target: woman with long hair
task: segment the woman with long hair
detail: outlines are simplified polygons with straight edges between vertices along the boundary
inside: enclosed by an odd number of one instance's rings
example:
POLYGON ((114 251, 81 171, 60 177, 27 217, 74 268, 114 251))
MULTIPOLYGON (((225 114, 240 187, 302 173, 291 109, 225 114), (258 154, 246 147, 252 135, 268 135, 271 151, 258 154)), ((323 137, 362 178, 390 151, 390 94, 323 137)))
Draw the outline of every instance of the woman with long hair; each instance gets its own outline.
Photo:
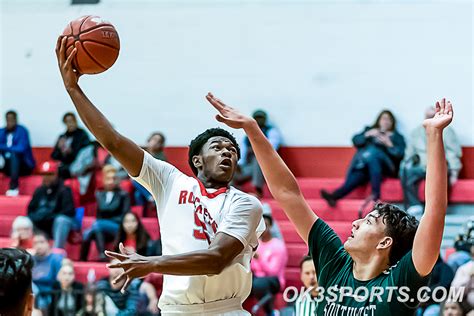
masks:
POLYGON ((120 252, 119 248, 119 244, 122 243, 126 248, 134 251, 141 255, 152 255, 149 253, 155 251, 150 251, 151 245, 153 242, 150 236, 143 225, 139 217, 133 212, 129 211, 124 214, 122 218, 121 223, 116 240, 115 239, 114 251, 120 252))
POLYGON ((344 184, 332 193, 330 193, 325 190, 321 190, 321 196, 327 201, 330 206, 335 206, 337 201, 347 195, 359 186, 370 182, 372 191, 371 195, 366 199, 375 201, 380 198, 381 184, 384 176, 395 177, 397 176, 400 163, 403 158, 405 149, 405 142, 403 136, 396 130, 396 119, 390 110, 383 110, 372 125, 365 127, 363 131, 353 137, 352 141, 357 151, 353 158, 344 184))

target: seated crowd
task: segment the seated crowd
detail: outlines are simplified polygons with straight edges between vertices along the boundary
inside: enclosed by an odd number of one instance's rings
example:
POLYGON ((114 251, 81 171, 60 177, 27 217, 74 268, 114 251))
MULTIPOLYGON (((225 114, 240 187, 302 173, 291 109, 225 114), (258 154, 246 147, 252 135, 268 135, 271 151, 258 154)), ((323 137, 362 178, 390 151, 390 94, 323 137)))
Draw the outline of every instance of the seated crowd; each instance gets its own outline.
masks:
MULTIPOLYGON (((92 242, 96 246, 99 261, 108 261, 103 251, 107 249, 118 251, 119 244, 142 255, 161 255, 161 241, 152 239, 136 213, 132 212, 132 205, 142 205, 144 215, 154 217, 155 207, 152 195, 139 184, 131 180, 121 165, 110 154, 99 167, 97 160, 96 147, 83 129, 79 128, 75 114, 67 113, 62 117, 67 130, 60 135, 51 154, 51 160, 43 163, 36 168, 42 176, 42 185, 35 190, 28 206, 27 215, 16 218, 12 225, 11 246, 25 250, 33 256, 32 290, 35 295, 36 313, 46 315, 159 315, 157 304, 160 291, 156 275, 151 275, 143 280, 134 280, 125 294, 120 293, 122 284, 113 284, 112 280, 121 272, 117 269, 109 269, 110 276, 99 281, 90 276, 86 285, 75 280, 74 262, 69 259, 65 250, 67 242, 80 242, 80 261, 89 261, 92 242), (81 229, 84 212, 69 184, 71 177, 79 181, 79 196, 86 195, 100 166, 101 183, 94 192, 95 220, 88 229, 81 229), (123 182, 129 183, 130 190, 123 190, 123 182)), ((395 115, 384 109, 374 123, 352 138, 356 151, 344 183, 335 192, 321 191, 321 195, 331 207, 359 186, 370 183, 372 190, 366 201, 380 200, 382 178, 400 176, 404 194, 404 204, 410 214, 417 216, 423 214, 423 207, 418 197, 418 187, 426 172, 426 140, 421 126, 412 131, 407 147, 403 136, 397 131, 395 115)), ((273 218, 268 205, 264 205, 264 219, 267 226, 251 264, 254 276, 251 296, 258 302, 255 306, 267 315, 273 315, 275 297, 285 289, 285 269, 288 259, 288 254, 277 223, 273 218)), ((462 287, 466 288, 464 305, 448 301, 442 304, 430 300, 420 306, 419 315, 464 315, 474 307, 474 246, 458 250, 453 256, 456 260, 445 262, 440 258, 432 273, 430 287, 462 287)), ((7 196, 18 196, 20 176, 31 174, 36 167, 26 127, 18 124, 16 111, 8 111, 6 115, 7 127, 0 129, 0 172, 11 178, 7 196)), ((258 197, 263 197, 264 180, 248 139, 242 142, 242 158, 233 184, 239 186, 251 180, 253 193, 258 197)), ((449 185, 453 185, 457 179, 461 168, 461 148, 453 130, 449 127, 445 132, 446 152, 449 168, 449 185)), ((300 263, 301 281, 305 288, 314 287, 308 294, 309 298, 317 296, 317 278, 311 257, 304 257, 300 263)), ((259 110, 253 116, 276 150, 281 146, 281 136, 276 128, 268 122, 266 112, 259 110)), ((147 151, 157 159, 167 161, 164 153, 165 135, 154 131, 147 140, 147 151)), ((290 315, 312 315, 315 302, 307 297, 301 297, 281 312, 290 315)), ((426 118, 435 114, 431 108, 426 111, 426 118)))

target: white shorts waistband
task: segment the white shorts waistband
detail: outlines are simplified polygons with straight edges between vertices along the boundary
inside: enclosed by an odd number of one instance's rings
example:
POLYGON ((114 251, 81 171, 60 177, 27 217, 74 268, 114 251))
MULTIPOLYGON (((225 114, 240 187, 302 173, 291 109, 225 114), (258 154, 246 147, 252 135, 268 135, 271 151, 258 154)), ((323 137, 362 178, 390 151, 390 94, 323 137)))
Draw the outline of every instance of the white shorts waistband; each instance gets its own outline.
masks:
POLYGON ((241 298, 238 297, 234 298, 205 303, 200 304, 178 305, 166 305, 161 307, 161 315, 173 315, 177 314, 196 315, 213 315, 222 314, 235 311, 235 312, 242 311, 242 315, 248 315, 248 313, 243 310, 241 303, 241 298))

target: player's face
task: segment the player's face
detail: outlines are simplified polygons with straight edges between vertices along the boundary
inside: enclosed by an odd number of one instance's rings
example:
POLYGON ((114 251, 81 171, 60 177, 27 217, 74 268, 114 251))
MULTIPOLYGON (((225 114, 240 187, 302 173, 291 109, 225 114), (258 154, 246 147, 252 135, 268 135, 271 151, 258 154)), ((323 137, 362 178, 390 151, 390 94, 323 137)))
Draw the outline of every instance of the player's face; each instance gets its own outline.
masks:
POLYGON ((205 178, 219 183, 223 183, 227 184, 231 181, 234 174, 238 158, 237 154, 237 150, 233 143, 227 138, 220 136, 216 136, 210 138, 203 147, 201 152, 202 172, 205 178))
POLYGON ((367 216, 352 223, 352 233, 345 243, 344 248, 350 253, 362 253, 369 254, 379 249, 390 246, 392 242, 388 242, 389 237, 385 235, 385 225, 382 220, 377 211, 371 211, 367 216))
POLYGON ((306 288, 312 287, 315 288, 318 286, 316 273, 314 263, 312 260, 307 260, 302 264, 301 275, 301 280, 305 287, 306 288))

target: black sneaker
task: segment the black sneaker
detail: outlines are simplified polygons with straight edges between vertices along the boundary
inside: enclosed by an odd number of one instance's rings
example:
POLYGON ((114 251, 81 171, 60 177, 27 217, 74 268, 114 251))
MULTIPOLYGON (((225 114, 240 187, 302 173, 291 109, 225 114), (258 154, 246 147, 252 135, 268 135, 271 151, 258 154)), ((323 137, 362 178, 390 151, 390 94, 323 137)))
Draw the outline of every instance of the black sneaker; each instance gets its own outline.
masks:
POLYGON ((329 206, 334 207, 336 206, 337 200, 333 197, 334 196, 325 190, 323 188, 320 192, 322 198, 325 199, 329 206))

